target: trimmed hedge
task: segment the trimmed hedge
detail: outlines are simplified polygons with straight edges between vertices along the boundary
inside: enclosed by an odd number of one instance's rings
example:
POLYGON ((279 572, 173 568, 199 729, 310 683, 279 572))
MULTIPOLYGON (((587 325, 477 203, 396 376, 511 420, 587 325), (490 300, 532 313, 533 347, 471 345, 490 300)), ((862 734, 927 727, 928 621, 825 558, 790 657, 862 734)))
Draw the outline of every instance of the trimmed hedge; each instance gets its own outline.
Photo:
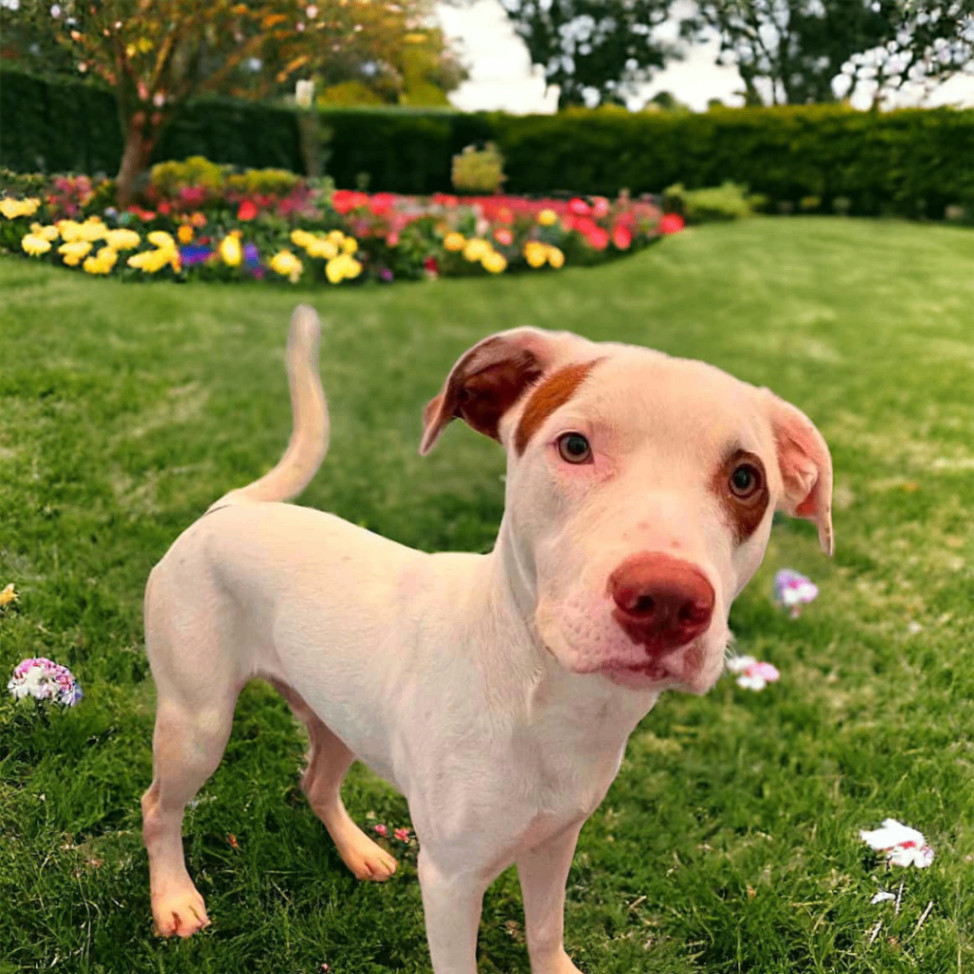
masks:
MULTIPOLYGON (((506 191, 517 193, 581 193, 613 195, 620 189, 658 193, 675 182, 691 189, 734 181, 777 204, 797 207, 816 197, 822 206, 865 215, 886 214, 939 218, 952 203, 974 209, 974 110, 909 109, 886 113, 861 113, 839 105, 744 109, 721 109, 702 114, 628 113, 620 109, 574 110, 551 116, 513 116, 500 113, 467 114, 442 110, 338 109, 319 111, 317 129, 326 170, 338 186, 411 193, 450 192, 450 157, 470 143, 495 141, 505 157, 506 191)), ((0 164, 16 170, 114 172, 122 151, 112 95, 87 83, 46 83, 5 68, 0 74, 0 164)), ((200 154, 215 161, 257 167, 282 167, 304 173, 313 154, 301 141, 299 113, 289 107, 202 98, 188 107, 166 132, 153 158, 157 160, 200 154)))

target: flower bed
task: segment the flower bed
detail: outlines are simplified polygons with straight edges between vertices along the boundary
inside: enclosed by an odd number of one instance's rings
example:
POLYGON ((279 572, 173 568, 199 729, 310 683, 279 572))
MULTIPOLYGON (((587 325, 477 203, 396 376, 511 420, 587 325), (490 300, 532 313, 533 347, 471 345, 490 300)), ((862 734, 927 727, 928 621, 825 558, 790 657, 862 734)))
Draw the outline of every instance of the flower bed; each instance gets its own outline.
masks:
POLYGON ((133 279, 155 278, 221 280, 257 279, 329 283, 381 281, 549 269, 599 262, 646 246, 661 235, 683 228, 680 217, 665 215, 648 199, 590 197, 561 200, 500 196, 463 198, 441 194, 422 198, 393 194, 334 191, 299 180, 262 193, 240 189, 215 195, 202 186, 172 186, 167 193, 151 192, 146 204, 122 212, 104 204, 107 195, 85 178, 55 180, 50 192, 34 197, 0 200, 0 245, 30 257, 96 274, 133 279))

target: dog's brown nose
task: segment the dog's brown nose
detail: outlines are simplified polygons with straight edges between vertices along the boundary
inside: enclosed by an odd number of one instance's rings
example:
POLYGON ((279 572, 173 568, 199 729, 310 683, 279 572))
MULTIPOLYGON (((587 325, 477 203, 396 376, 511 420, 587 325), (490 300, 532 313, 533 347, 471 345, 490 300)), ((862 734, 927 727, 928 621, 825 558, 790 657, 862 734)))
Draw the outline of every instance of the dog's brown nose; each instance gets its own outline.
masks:
POLYGON ((633 641, 643 645, 650 656, 662 656, 688 643, 705 631, 710 623, 715 600, 713 587, 700 570, 689 563, 662 553, 643 553, 630 557, 610 575, 608 590, 616 605, 612 615, 633 641))

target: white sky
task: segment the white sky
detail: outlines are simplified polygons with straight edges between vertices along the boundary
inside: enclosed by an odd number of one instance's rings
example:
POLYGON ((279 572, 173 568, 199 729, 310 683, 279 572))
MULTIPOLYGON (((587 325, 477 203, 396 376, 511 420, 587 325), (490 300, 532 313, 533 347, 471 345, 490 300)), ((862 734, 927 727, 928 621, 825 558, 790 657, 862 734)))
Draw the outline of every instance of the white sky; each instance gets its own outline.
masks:
MULTIPOLYGON (((554 112, 557 106, 557 94, 554 90, 546 92, 541 70, 532 68, 525 45, 515 34, 498 0, 474 0, 470 4, 454 5, 442 3, 437 6, 437 16, 447 37, 456 39, 470 76, 450 97, 451 103, 464 110, 505 110, 513 113, 554 112)), ((668 90, 679 100, 696 110, 705 110, 709 99, 718 98, 729 105, 740 104, 742 99, 734 94, 744 88, 736 69, 716 64, 718 44, 716 40, 693 47, 684 59, 656 74, 643 89, 635 107, 659 91, 668 90)), ((958 76, 940 87, 925 104, 974 104, 974 76, 958 76)), ((899 104, 916 104, 916 95, 905 91, 896 99, 899 104)))

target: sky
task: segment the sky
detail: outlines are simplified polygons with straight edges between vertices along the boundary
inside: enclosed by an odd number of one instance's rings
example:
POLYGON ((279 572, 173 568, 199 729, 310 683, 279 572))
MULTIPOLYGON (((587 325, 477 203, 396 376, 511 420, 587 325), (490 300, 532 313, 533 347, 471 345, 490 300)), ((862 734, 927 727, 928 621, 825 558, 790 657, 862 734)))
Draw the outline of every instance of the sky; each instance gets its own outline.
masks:
MULTIPOLYGON (((463 110, 486 110, 499 109, 519 114, 554 112, 557 106, 557 92, 545 89, 543 74, 531 66, 526 47, 515 34, 498 0, 475 0, 459 5, 440 3, 436 8, 439 21, 446 35, 456 40, 471 77, 449 96, 454 105, 463 110)), ((682 61, 673 63, 640 90, 639 96, 630 107, 637 108, 655 93, 665 90, 695 110, 705 110, 710 99, 717 98, 729 105, 741 105, 742 99, 737 93, 744 87, 736 69, 716 64, 718 41, 714 40, 694 46, 682 61)), ((974 76, 958 76, 936 90, 925 104, 953 104, 974 105, 974 76)), ((917 104, 916 92, 903 92, 897 100, 902 104, 917 104)), ((856 107, 868 107, 868 96, 852 100, 856 107)))

